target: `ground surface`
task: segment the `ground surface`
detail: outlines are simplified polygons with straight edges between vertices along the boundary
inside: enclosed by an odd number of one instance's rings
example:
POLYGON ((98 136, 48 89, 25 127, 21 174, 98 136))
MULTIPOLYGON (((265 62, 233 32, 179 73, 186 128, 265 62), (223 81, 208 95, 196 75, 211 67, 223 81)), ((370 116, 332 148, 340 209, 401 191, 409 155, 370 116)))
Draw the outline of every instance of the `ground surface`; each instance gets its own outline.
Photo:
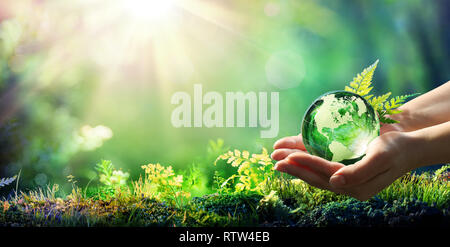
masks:
POLYGON ((388 190, 365 202, 361 202, 351 198, 316 189, 296 180, 282 180, 267 186, 267 193, 251 193, 247 192, 233 193, 220 192, 200 197, 194 197, 182 205, 178 205, 153 198, 130 196, 125 193, 121 195, 106 188, 99 188, 84 195, 74 193, 63 199, 44 193, 24 193, 8 200, 0 201, 0 226, 148 226, 273 226, 318 227, 341 226, 361 226, 365 227, 380 226, 439 226, 450 227, 450 214, 449 181, 444 179, 438 180, 422 176, 420 182, 415 181, 416 187, 407 184, 412 181, 410 177, 405 178, 395 186, 406 185, 402 187, 394 187, 395 191, 388 190), (426 188, 427 182, 432 190, 419 190, 426 188))

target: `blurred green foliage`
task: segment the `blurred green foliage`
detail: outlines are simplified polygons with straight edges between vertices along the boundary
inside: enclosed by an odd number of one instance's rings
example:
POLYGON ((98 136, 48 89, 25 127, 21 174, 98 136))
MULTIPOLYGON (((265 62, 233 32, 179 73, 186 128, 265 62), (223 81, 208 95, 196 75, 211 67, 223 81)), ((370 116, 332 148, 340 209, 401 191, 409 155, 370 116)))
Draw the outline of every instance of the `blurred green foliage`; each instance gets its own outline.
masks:
MULTIPOLYGON (((151 163, 172 164, 174 169, 185 170, 184 182, 197 186, 193 193, 201 194, 213 188, 214 161, 218 155, 229 149, 216 142, 205 151, 208 141, 221 138, 231 146, 257 153, 263 146, 270 147, 275 139, 259 139, 259 128, 173 128, 170 122, 170 114, 174 107, 170 102, 171 95, 178 91, 192 92, 192 84, 201 83, 205 91, 215 91, 222 93, 229 91, 280 91, 280 132, 278 137, 297 134, 304 111, 313 100, 324 92, 344 88, 356 71, 361 71, 365 65, 379 58, 382 64, 373 76, 378 95, 389 90, 396 95, 427 91, 450 79, 450 42, 449 29, 450 3, 444 0, 436 1, 419 0, 407 1, 382 0, 378 1, 341 0, 331 1, 296 0, 250 2, 234 0, 221 1, 217 7, 198 12, 200 17, 186 14, 180 22, 173 23, 176 29, 150 31, 143 28, 132 33, 127 19, 107 15, 108 1, 100 1, 95 5, 83 0, 73 0, 60 4, 56 1, 19 1, 9 0, 0 2, 0 177, 11 177, 22 170, 19 184, 24 187, 43 186, 51 182, 60 183, 64 190, 71 190, 71 184, 64 183, 67 175, 75 175, 83 185, 97 177, 94 167, 98 160, 107 159, 135 178, 140 172, 139 165, 151 163), (137 41, 130 45, 126 40, 137 41), (189 173, 188 168, 197 171, 189 173)), ((233 167, 223 167, 224 178, 230 176, 233 167)))

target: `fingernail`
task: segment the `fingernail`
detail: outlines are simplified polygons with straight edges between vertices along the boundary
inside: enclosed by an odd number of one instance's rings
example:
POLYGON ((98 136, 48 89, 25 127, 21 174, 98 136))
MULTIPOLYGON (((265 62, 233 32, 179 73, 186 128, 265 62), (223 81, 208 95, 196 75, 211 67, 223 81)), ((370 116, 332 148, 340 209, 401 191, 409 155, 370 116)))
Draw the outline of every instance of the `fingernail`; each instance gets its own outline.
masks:
POLYGON ((334 186, 341 186, 345 185, 346 182, 344 176, 340 175, 333 175, 330 179, 330 183, 334 186))

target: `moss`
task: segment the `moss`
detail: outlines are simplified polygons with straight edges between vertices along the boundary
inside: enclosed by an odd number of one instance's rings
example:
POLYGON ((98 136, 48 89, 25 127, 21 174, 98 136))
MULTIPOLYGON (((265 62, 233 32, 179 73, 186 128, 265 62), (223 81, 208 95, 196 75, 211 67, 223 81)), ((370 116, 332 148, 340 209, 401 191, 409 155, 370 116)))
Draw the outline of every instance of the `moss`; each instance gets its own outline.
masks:
POLYGON ((151 226, 288 226, 311 227, 349 226, 450 226, 450 196, 447 166, 432 174, 406 175, 368 201, 361 202, 347 196, 339 195, 310 186, 301 180, 274 176, 260 183, 261 191, 226 191, 220 190, 216 193, 192 198, 181 203, 173 203, 185 195, 172 193, 169 201, 166 197, 155 196, 155 192, 145 187, 90 187, 84 190, 73 185, 72 193, 64 198, 58 196, 58 186, 54 186, 18 194, 8 199, 0 200, 0 226, 151 226), (140 188, 144 193, 136 193, 135 188, 140 188))
POLYGON ((244 193, 228 194, 222 194, 216 193, 200 197, 196 197, 192 199, 191 204, 195 210, 203 210, 208 212, 217 214, 223 216, 240 216, 242 217, 256 213, 256 208, 259 202, 263 196, 259 194, 254 193, 248 194, 244 193))
POLYGON ((0 226, 6 226, 171 226, 290 226, 313 227, 348 226, 450 226, 450 215, 448 207, 443 209, 417 200, 403 200, 390 203, 376 197, 364 203, 351 198, 341 201, 333 201, 322 204, 312 209, 306 207, 294 209, 285 205, 281 199, 274 193, 266 197, 256 194, 213 194, 202 197, 193 198, 191 202, 182 208, 177 208, 163 202, 147 198, 115 198, 108 200, 100 200, 89 198, 76 201, 59 199, 42 201, 34 200, 9 201, 7 208, 2 201, 3 208, 0 212, 0 226))
POLYGON ((448 210, 441 210, 435 206, 430 206, 425 203, 416 200, 400 202, 396 201, 392 204, 386 202, 377 198, 363 202, 353 199, 349 199, 342 202, 331 202, 310 211, 306 214, 302 215, 298 215, 298 226, 330 227, 343 226, 386 227, 411 226, 449 226, 449 217, 448 210))
POLYGON ((101 186, 103 187, 89 187, 86 191, 86 197, 91 198, 97 200, 106 200, 109 198, 110 198, 114 197, 115 191, 115 189, 111 187, 101 186))

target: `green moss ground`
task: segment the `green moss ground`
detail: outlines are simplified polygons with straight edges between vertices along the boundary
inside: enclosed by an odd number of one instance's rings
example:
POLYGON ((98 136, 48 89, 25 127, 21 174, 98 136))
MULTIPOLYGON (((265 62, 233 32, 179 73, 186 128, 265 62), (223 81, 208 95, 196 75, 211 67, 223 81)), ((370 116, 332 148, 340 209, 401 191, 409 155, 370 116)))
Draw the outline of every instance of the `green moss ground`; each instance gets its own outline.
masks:
POLYGON ((361 202, 349 197, 314 188, 296 179, 277 178, 265 184, 263 192, 219 192, 189 199, 183 206, 152 198, 135 196, 106 187, 93 188, 83 193, 75 191, 64 198, 56 197, 51 190, 22 193, 0 202, 0 226, 81 226, 85 227, 102 226, 220 226, 280 226, 317 227, 342 226, 441 226, 450 227, 450 203, 448 175, 423 174, 419 176, 408 175, 398 180, 388 188, 370 200, 361 202))

